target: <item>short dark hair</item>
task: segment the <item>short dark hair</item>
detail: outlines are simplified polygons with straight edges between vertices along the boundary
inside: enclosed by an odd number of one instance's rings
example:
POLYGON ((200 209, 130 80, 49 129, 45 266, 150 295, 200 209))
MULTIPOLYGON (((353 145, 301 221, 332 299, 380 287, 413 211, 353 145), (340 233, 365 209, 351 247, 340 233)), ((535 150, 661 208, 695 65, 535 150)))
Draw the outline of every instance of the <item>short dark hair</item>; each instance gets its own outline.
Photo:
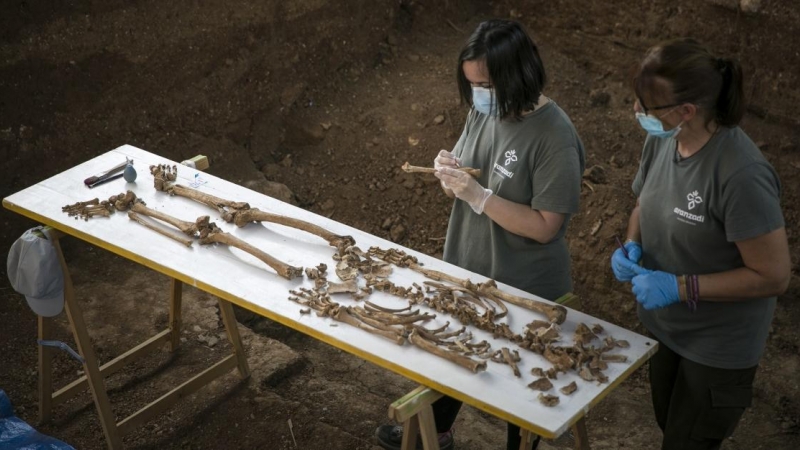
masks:
POLYGON ((665 42, 649 49, 642 63, 634 70, 633 89, 639 100, 644 96, 651 98, 655 95, 667 96, 672 103, 693 103, 704 111, 706 127, 712 120, 721 126, 732 127, 738 125, 744 114, 746 107, 744 97, 743 79, 741 66, 736 60, 716 57, 706 48, 692 38, 684 38, 665 42), (664 92, 664 86, 659 86, 658 79, 666 80, 670 92, 664 92))
POLYGON ((462 101, 472 106, 472 91, 470 83, 466 78, 463 71, 463 63, 467 61, 484 60, 494 88, 500 118, 511 116, 518 120, 522 117, 522 111, 532 110, 537 103, 546 82, 545 70, 536 45, 518 22, 507 20, 490 20, 481 23, 472 34, 461 52, 458 60, 457 75, 458 87, 462 101))

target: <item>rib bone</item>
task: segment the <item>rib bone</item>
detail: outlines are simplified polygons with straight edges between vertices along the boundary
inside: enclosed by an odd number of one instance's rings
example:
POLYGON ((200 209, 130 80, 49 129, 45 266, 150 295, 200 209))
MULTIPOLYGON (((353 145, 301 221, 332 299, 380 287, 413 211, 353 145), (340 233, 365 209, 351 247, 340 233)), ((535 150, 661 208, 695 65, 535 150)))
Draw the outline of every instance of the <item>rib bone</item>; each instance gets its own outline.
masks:
POLYGON ((563 306, 541 302, 536 300, 526 298, 507 293, 497 288, 496 283, 492 280, 476 285, 469 280, 465 280, 437 271, 429 269, 425 269, 415 263, 410 263, 409 268, 437 281, 446 281, 466 288, 477 287, 478 293, 490 298, 497 303, 502 300, 515 305, 541 313, 547 316, 550 321, 559 324, 563 323, 566 318, 567 310, 563 306))
POLYGON ((402 346, 406 339, 398 332, 374 327, 360 320, 352 315, 344 308, 339 308, 338 312, 333 317, 335 320, 346 323, 350 325, 377 335, 382 336, 402 346))
POLYGON ((486 361, 476 361, 470 358, 457 353, 445 350, 439 347, 434 343, 428 341, 419 335, 415 328, 408 337, 409 342, 420 348, 438 356, 448 360, 468 369, 475 373, 486 370, 486 361))

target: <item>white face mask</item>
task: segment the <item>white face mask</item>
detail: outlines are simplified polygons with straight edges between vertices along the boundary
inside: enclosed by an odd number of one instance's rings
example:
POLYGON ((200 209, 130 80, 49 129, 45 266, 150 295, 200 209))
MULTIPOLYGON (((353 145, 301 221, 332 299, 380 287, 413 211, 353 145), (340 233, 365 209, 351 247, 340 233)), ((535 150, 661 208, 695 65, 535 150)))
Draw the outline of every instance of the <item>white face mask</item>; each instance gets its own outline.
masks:
POLYGON ((475 86, 477 87, 472 87, 472 102, 475 109, 482 114, 493 116, 497 116, 499 113, 493 89, 475 86))

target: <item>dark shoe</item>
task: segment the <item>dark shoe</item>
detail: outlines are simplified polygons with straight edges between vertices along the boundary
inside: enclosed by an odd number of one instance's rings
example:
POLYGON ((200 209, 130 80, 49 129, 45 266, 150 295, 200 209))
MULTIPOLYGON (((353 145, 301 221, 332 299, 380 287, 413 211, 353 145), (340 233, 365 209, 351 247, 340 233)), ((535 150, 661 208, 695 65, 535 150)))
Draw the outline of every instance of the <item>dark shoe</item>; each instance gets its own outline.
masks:
MULTIPOLYGON (((387 450, 400 450, 403 437, 403 427, 398 425, 381 425, 376 431, 376 437, 379 446, 387 450)), ((452 429, 446 432, 438 434, 438 439, 440 450, 453 450, 454 446, 453 431, 452 429)), ((421 437, 418 437, 417 442, 416 449, 421 450, 423 449, 421 437)))

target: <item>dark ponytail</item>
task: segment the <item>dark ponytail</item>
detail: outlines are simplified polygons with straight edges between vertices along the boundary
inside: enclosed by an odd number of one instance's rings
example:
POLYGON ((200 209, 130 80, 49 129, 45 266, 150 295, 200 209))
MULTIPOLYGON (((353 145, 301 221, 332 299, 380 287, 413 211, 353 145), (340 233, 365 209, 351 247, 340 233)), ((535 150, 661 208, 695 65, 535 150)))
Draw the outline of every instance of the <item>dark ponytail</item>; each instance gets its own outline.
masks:
POLYGON ((745 112, 745 107, 742 69, 740 65, 736 60, 724 58, 718 58, 717 63, 718 69, 722 75, 722 84, 716 106, 716 120, 719 125, 730 127, 738 125, 742 118, 745 112))

